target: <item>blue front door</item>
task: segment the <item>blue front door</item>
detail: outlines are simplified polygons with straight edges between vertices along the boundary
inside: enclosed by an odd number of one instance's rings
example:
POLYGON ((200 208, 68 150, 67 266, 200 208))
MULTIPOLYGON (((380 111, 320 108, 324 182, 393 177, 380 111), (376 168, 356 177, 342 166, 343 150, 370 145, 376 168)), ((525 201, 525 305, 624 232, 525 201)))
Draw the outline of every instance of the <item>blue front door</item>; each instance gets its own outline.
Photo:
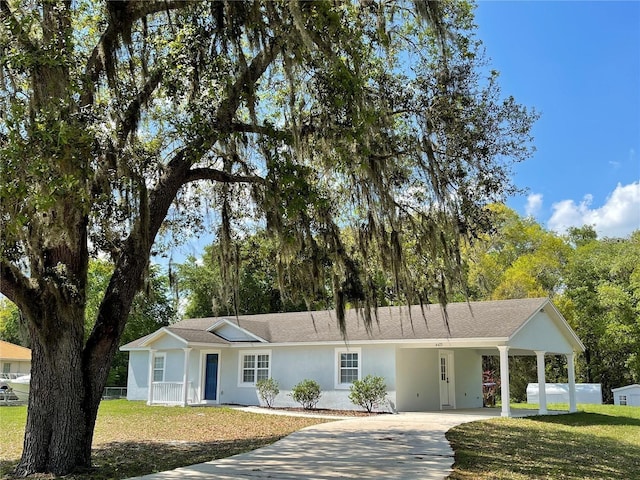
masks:
POLYGON ((205 389, 204 400, 217 400, 217 385, 218 363, 218 354, 207 354, 206 357, 205 382, 205 389))

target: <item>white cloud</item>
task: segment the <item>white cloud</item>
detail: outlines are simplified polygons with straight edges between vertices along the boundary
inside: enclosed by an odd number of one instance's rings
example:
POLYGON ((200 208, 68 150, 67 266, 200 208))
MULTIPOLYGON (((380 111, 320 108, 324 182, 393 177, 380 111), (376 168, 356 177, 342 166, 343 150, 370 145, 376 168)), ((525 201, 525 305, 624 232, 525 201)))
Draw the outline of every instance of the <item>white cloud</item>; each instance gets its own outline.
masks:
POLYGON ((596 208, 592 207, 593 196, 587 194, 578 205, 572 200, 564 200, 553 204, 553 213, 548 222, 549 228, 559 233, 565 233, 569 227, 579 227, 583 225, 594 225, 599 237, 625 237, 635 230, 640 229, 640 181, 625 185, 618 184, 603 206, 596 208))
POLYGON ((531 217, 536 217, 540 211, 543 203, 543 195, 538 193, 534 193, 529 195, 528 195, 526 204, 525 209, 526 216, 531 217))

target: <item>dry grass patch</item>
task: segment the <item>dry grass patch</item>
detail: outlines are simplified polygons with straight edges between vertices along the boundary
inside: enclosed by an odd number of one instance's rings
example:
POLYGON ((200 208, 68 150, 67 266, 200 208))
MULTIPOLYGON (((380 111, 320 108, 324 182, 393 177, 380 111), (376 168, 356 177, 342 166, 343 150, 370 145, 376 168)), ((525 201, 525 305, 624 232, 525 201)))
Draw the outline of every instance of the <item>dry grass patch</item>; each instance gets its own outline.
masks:
MULTIPOLYGON (((123 400, 110 400, 102 402, 95 431, 93 447, 93 470, 64 477, 71 480, 127 478, 221 458, 252 450, 271 443, 295 431, 310 425, 326 422, 326 419, 255 414, 224 407, 175 407, 147 406, 141 402, 130 402, 123 400)), ((0 440, 0 475, 8 476, 18 460, 21 453, 26 417, 26 407, 0 408, 0 417, 3 429, 11 433, 0 440)))

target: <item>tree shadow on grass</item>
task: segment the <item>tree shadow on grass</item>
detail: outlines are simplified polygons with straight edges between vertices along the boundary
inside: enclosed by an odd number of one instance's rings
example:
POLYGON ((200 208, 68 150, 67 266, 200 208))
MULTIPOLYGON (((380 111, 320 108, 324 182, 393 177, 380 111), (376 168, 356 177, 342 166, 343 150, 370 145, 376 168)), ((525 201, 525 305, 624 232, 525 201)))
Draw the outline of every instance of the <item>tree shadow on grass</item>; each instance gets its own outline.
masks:
MULTIPOLYGON (((581 424, 577 422, 546 421, 552 417, 533 417, 516 421, 499 421, 477 422, 461 425, 449 431, 446 435, 455 451, 454 471, 449 478, 455 480, 474 478, 481 479, 495 478, 514 479, 594 479, 613 478, 628 479, 637 478, 640 471, 640 446, 610 437, 596 435, 580 429, 581 424)), ((593 419, 587 425, 594 425, 593 419)), ((605 425, 614 425, 608 421, 605 425)))
POLYGON ((633 426, 640 427, 640 419, 628 417, 595 413, 579 412, 575 413, 562 415, 548 415, 528 417, 531 420, 547 423, 560 424, 568 426, 603 426, 607 425, 616 426, 633 426))
MULTIPOLYGON (((181 467, 227 457, 259 448, 271 444, 284 436, 270 436, 248 439, 216 441, 199 443, 193 442, 116 442, 105 444, 93 449, 92 462, 94 467, 89 470, 77 472, 64 477, 65 480, 94 480, 121 479, 174 469, 181 467)), ((0 479, 14 479, 11 474, 18 461, 10 461, 0 460, 0 479)), ((57 477, 51 475, 37 476, 38 479, 53 479, 57 477)))

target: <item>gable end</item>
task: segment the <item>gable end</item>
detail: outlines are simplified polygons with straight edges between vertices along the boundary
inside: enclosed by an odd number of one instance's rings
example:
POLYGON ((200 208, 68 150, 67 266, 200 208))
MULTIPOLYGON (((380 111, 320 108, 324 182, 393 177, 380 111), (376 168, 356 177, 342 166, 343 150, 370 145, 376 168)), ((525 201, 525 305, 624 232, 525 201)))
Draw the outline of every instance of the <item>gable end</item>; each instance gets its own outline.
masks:
POLYGON ((263 343, 267 343, 266 340, 233 323, 227 319, 221 319, 221 320, 208 329, 207 331, 214 334, 227 341, 236 343, 237 342, 246 342, 253 343, 258 342, 263 343))

